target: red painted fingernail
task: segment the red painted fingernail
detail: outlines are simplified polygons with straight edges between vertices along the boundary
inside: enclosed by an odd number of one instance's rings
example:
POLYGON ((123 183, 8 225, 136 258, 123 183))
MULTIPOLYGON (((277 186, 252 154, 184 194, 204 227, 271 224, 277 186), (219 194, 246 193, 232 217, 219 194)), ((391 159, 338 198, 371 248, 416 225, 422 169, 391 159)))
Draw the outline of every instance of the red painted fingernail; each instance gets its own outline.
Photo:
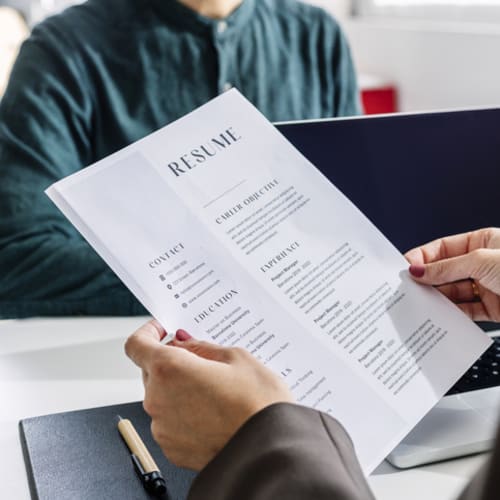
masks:
POLYGON ((414 277, 419 278, 423 277, 425 272, 425 266, 419 265, 412 265, 409 267, 409 271, 414 277))
POLYGON ((176 331, 176 339, 180 341, 186 341, 193 338, 192 337, 187 331, 180 329, 176 331))

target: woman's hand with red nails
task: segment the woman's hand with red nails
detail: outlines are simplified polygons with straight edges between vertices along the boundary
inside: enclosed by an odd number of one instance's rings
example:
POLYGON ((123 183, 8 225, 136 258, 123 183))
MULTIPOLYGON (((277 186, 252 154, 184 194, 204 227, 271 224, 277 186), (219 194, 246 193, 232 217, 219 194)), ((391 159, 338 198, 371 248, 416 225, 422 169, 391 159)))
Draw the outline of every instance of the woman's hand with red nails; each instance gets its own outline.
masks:
POLYGON ((243 424, 253 415, 272 403, 293 401, 290 391, 282 380, 243 349, 222 347, 193 339, 186 331, 179 330, 174 341, 168 345, 161 345, 160 339, 165 333, 158 323, 153 321, 146 324, 128 338, 125 348, 128 356, 142 369, 145 388, 144 408, 152 419, 152 433, 167 457, 176 465, 196 470, 202 469, 222 448, 243 424))
POLYGON ((434 286, 457 305, 472 319, 478 321, 500 321, 500 228, 488 228, 439 239, 406 252, 405 256, 410 263, 410 273, 417 282, 434 286))

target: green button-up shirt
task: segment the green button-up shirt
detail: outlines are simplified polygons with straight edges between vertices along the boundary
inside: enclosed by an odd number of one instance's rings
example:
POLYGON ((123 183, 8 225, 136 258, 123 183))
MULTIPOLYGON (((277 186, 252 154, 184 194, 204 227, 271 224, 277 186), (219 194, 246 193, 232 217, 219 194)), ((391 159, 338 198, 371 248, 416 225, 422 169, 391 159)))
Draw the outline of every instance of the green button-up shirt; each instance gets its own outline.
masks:
POLYGON ((347 43, 335 21, 321 9, 292 0, 246 0, 225 20, 214 20, 201 16, 174 0, 89 0, 39 24, 22 47, 5 95, 0 104, 0 317, 79 314, 137 314, 145 311, 43 193, 53 182, 82 168, 139 139, 192 110, 232 86, 236 87, 272 121, 331 117, 358 113, 358 95, 353 67, 347 43))

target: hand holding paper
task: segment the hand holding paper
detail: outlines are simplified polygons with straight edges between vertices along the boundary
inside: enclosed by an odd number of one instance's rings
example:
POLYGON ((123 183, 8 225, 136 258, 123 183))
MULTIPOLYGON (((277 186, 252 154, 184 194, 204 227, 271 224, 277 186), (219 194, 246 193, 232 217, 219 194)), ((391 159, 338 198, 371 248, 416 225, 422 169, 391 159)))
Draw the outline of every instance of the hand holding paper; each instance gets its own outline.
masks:
POLYGON ((447 297, 458 305, 462 311, 475 321, 500 321, 500 229, 494 228, 489 228, 443 238, 414 249, 407 253, 406 257, 412 265, 410 269, 411 274, 418 282, 436 286, 447 297))
POLYGON ((158 343, 163 333, 157 322, 153 321, 143 326, 130 337, 126 344, 127 355, 142 369, 146 392, 144 407, 152 418, 152 434, 166 455, 175 465, 200 471, 216 455, 248 418, 271 404, 279 402, 292 402, 293 398, 283 381, 260 363, 246 351, 241 349, 222 347, 193 339, 185 332, 179 331, 175 339, 168 347, 158 343))
POLYGON ((181 119, 80 172, 51 186, 47 193, 150 312, 170 332, 182 327, 198 338, 229 347, 241 347, 282 377, 298 403, 332 414, 349 430, 365 473, 372 471, 490 344, 490 339, 437 291, 414 282, 407 273, 408 263, 376 228, 236 90, 224 94, 181 119), (370 411, 370 426, 366 425, 365 412, 370 411))

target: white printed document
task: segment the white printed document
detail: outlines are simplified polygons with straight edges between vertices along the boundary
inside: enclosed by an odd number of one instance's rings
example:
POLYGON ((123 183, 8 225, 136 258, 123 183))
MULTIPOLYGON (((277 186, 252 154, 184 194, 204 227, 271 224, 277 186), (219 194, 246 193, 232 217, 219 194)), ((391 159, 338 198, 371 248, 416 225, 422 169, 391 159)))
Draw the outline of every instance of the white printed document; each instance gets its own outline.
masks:
POLYGON ((286 380, 298 403, 322 410, 339 419, 351 436, 364 471, 370 473, 490 345, 490 339, 457 308, 435 290, 414 283, 408 273, 408 263, 384 236, 238 92, 233 89, 171 124, 99 162, 51 186, 46 192, 140 301, 170 333, 181 327, 196 337, 227 346, 242 346, 286 380))

